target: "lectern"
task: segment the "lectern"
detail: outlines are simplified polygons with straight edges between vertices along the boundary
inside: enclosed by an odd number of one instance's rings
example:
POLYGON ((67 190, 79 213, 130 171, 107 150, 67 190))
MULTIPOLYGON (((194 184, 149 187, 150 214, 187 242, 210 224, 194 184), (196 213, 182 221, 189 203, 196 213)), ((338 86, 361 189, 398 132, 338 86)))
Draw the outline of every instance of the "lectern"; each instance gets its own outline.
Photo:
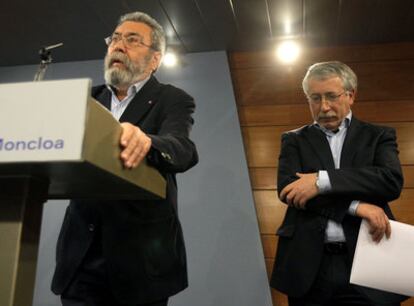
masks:
POLYGON ((120 152, 119 139, 121 132, 121 127, 111 114, 90 96, 91 81, 87 79, 7 84, 0 85, 0 263, 0 306, 27 306, 32 304, 36 265, 43 203, 48 199, 88 198, 147 199, 165 198, 166 182, 159 172, 144 162, 134 170, 124 169, 119 158, 120 152))

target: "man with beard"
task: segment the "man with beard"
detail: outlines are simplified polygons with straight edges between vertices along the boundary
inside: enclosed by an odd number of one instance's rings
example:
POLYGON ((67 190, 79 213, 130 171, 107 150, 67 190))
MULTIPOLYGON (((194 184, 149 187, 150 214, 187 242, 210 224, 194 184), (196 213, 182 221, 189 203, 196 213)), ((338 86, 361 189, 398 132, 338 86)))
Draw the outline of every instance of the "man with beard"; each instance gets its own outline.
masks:
POLYGON ((192 115, 195 107, 193 99, 183 91, 170 85, 160 84, 153 75, 160 63, 165 49, 165 37, 162 27, 148 15, 139 11, 122 16, 113 34, 106 39, 108 50, 105 60, 105 85, 92 88, 92 96, 110 110, 121 123, 122 131, 120 142, 122 149, 120 158, 126 168, 136 168, 145 157, 149 164, 157 168, 167 181, 166 199, 154 201, 144 200, 72 200, 67 209, 57 245, 57 262, 51 290, 60 295, 63 306, 127 306, 131 305, 166 306, 170 296, 184 289, 187 285, 186 257, 182 232, 177 213, 177 188, 175 173, 186 171, 197 163, 198 157, 194 144, 188 137, 193 122, 192 115))
POLYGON ((348 305, 398 305, 404 297, 394 294, 349 284, 350 274, 359 228, 363 218, 368 222, 373 242, 379 243, 383 239, 392 239, 389 219, 394 219, 388 202, 399 198, 403 181, 396 140, 395 130, 389 127, 375 125, 360 121, 351 112, 357 89, 357 76, 346 64, 334 61, 314 64, 308 70, 303 81, 303 88, 315 123, 283 134, 278 169, 278 185, 279 197, 288 207, 283 223, 277 232, 279 238, 277 254, 271 281, 271 286, 289 295, 289 306, 348 305))

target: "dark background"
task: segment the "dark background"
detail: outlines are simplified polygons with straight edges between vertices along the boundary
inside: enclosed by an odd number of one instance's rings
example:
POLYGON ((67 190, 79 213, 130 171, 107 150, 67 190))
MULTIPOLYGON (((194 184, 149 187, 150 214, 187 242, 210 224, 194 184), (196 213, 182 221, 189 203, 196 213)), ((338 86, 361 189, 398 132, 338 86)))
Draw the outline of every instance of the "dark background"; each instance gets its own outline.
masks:
POLYGON ((38 50, 43 46, 63 42, 65 46, 53 52, 54 62, 71 61, 79 61, 102 58, 106 48, 103 38, 111 34, 119 16, 125 13, 138 10, 147 12, 160 22, 166 31, 169 46, 185 53, 219 50, 240 51, 263 49, 270 47, 278 40, 286 35, 284 23, 288 17, 291 21, 291 35, 301 39, 308 47, 372 44, 393 42, 414 41, 414 1, 410 0, 116 0, 67 0, 15 0, 0 2, 0 20, 2 42, 0 50, 0 66, 10 66, 26 64, 35 64, 39 62, 38 50))

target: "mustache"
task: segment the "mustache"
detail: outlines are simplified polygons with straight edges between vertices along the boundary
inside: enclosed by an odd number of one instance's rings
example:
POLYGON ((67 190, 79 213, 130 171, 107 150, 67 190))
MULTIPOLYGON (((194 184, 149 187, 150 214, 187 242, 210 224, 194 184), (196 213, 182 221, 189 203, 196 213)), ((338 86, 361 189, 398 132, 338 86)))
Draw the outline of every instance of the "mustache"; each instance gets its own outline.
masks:
POLYGON ((327 112, 329 113, 319 113, 317 117, 319 119, 329 119, 335 117, 336 117, 336 113, 332 112, 327 112))
POLYGON ((120 52, 114 52, 108 55, 107 54, 106 63, 106 67, 109 68, 111 67, 113 63, 117 62, 121 62, 123 64, 128 68, 130 68, 132 64, 129 58, 124 53, 120 52))

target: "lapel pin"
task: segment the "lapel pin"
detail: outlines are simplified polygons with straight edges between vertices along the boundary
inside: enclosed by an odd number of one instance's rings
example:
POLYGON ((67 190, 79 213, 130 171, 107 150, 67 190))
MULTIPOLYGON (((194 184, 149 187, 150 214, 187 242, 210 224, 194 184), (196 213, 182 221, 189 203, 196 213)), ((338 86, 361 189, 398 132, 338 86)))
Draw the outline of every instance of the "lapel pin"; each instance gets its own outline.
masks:
POLYGON ((152 104, 152 100, 150 100, 149 99, 148 104, 152 104))

